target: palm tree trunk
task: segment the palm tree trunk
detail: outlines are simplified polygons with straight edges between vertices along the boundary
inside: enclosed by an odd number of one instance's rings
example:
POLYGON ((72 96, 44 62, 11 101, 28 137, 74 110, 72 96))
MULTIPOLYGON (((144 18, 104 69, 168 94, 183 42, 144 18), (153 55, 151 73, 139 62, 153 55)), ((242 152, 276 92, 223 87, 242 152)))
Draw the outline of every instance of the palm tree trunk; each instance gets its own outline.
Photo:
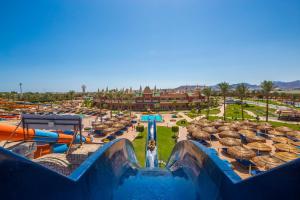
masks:
POLYGON ((266 122, 268 122, 269 108, 269 98, 267 95, 267 97, 266 101, 267 99, 266 104, 266 122))
POLYGON ((210 109, 210 98, 208 96, 208 101, 207 114, 207 119, 209 119, 210 109))
POLYGON ((224 94, 223 99, 224 107, 224 111, 223 118, 224 116, 224 121, 226 121, 226 97, 224 94))
POLYGON ((241 108, 242 116, 242 120, 244 120, 244 109, 243 98, 241 98, 241 108))

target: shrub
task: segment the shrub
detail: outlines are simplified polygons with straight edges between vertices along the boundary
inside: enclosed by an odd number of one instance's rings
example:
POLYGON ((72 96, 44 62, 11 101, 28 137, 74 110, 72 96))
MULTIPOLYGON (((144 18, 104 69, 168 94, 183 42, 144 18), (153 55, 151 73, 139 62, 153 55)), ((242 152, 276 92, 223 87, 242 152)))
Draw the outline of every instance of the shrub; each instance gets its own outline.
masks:
POLYGON ((144 130, 144 126, 142 125, 138 125, 140 126, 136 126, 136 131, 139 132, 143 132, 144 130))

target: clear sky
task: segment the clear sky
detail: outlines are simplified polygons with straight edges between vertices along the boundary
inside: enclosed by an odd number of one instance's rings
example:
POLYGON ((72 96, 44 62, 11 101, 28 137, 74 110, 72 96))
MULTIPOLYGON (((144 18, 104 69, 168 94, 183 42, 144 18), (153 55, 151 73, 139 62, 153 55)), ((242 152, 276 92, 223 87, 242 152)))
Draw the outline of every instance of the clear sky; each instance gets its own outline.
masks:
POLYGON ((35 0, 10 0, 0 2, 0 91, 18 90, 18 83, 22 82, 25 91, 59 91, 80 90, 81 84, 86 84, 89 91, 99 88, 132 87, 137 88, 141 85, 155 85, 159 88, 174 87, 184 84, 192 84, 209 85, 224 81, 232 83, 245 82, 258 83, 265 79, 288 81, 300 79, 300 0, 294 0, 35 0))

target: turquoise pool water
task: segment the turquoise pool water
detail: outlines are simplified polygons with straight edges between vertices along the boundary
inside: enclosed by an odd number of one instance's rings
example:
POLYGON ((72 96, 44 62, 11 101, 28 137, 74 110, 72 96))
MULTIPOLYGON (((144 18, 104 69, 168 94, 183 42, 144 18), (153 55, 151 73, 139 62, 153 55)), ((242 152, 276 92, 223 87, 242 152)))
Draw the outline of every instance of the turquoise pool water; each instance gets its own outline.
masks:
POLYGON ((163 121, 163 117, 160 115, 142 115, 141 117, 141 121, 145 121, 154 120, 158 122, 162 122, 163 121))

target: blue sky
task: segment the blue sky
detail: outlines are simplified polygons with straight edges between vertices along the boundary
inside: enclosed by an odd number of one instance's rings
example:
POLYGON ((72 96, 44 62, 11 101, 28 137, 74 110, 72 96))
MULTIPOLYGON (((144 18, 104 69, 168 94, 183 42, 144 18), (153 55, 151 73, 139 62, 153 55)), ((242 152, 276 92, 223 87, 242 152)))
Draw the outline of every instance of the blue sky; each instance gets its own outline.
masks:
POLYGON ((22 82, 25 91, 57 91, 80 90, 81 84, 86 84, 90 92, 99 88, 133 87, 137 88, 141 85, 155 85, 159 88, 174 87, 184 84, 192 84, 209 85, 224 81, 232 83, 243 82, 258 83, 265 79, 288 81, 299 79, 300 67, 300 0, 157 0, 31 0, 0 1, 0 91, 18 90, 18 83, 22 82))

